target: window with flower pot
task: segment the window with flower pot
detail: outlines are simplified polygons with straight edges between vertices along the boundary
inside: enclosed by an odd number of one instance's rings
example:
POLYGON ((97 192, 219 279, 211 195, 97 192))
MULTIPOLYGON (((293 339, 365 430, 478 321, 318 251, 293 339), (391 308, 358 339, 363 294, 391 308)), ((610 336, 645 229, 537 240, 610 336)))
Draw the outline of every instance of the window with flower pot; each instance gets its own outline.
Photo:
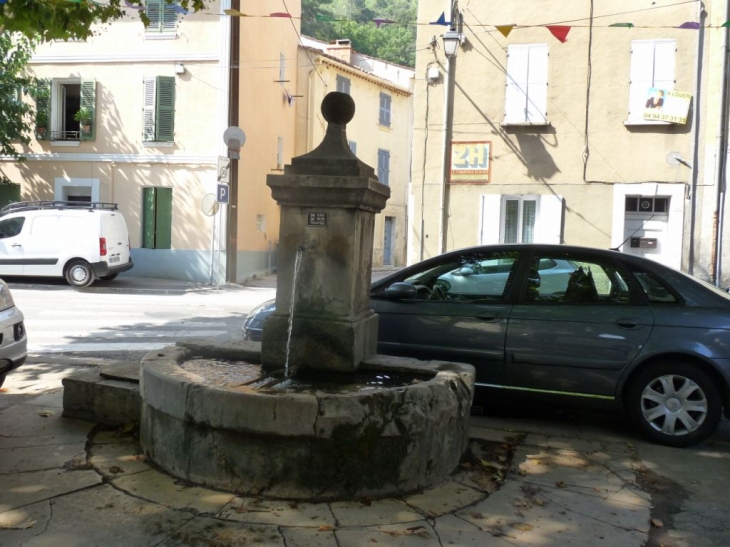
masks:
POLYGON ((38 140, 63 141, 91 141, 95 139, 96 117, 96 81, 92 79, 75 79, 57 79, 40 81, 34 94, 36 104, 35 127, 35 133, 38 140))

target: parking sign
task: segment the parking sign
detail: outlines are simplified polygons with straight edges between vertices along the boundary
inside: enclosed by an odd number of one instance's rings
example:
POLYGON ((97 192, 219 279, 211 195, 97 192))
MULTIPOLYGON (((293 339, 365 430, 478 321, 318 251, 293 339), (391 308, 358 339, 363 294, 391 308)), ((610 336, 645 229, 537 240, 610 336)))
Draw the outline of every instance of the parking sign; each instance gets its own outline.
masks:
POLYGON ((229 186, 226 184, 217 184, 217 202, 227 204, 229 203, 229 186))

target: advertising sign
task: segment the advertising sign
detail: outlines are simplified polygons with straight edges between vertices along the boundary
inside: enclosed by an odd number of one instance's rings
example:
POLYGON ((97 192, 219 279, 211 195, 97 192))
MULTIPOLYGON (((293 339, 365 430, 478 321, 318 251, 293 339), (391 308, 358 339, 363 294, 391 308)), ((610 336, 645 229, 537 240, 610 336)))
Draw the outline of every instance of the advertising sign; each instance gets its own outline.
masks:
POLYGON ((451 160, 450 183, 488 183, 490 179, 491 157, 490 159, 491 141, 456 141, 451 143, 451 160))
POLYGON ((693 94, 657 88, 649 88, 643 117, 647 120, 667 122, 681 124, 686 124, 690 104, 693 94))

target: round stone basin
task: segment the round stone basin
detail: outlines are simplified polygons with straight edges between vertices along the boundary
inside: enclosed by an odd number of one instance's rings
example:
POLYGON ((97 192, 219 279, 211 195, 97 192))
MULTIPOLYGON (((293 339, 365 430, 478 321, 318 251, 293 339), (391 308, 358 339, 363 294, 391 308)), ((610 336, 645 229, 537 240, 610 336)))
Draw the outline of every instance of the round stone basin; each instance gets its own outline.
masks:
POLYGON ((261 375, 257 365, 244 365, 216 357, 214 352, 200 359, 188 348, 173 346, 148 354, 142 361, 140 376, 142 401, 141 444, 152 460, 169 473, 191 482, 247 495, 314 501, 373 498, 404 494, 438 484, 456 469, 468 442, 468 421, 475 373, 469 365, 378 356, 363 361, 356 374, 315 373, 289 380, 273 379, 250 383, 261 375))

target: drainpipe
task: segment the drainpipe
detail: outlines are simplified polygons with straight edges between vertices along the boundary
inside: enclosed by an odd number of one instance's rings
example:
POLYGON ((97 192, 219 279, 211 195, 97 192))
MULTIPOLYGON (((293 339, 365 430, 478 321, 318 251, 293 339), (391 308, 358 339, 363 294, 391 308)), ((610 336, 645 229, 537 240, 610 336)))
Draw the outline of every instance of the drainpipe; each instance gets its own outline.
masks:
MULTIPOLYGON (((713 259, 711 279, 716 286, 720 286, 722 275, 722 241, 724 221, 724 212, 726 188, 727 149, 728 114, 728 64, 729 60, 728 49, 730 42, 730 28, 725 27, 723 31, 722 52, 722 65, 720 115, 718 127, 716 163, 717 188, 716 207, 713 222, 713 259)), ((726 0, 725 5, 725 21, 730 20, 730 2, 726 0)))
MULTIPOLYGON (((230 283, 237 283, 238 219, 238 195, 239 161, 231 158, 229 192, 229 202, 230 200, 228 219, 226 249, 226 281, 230 283)), ((229 117, 228 122, 229 126, 239 126, 240 51, 240 17, 230 17, 231 22, 230 30, 229 107, 229 117)), ((240 0, 231 0, 231 9, 240 10, 240 0)))

